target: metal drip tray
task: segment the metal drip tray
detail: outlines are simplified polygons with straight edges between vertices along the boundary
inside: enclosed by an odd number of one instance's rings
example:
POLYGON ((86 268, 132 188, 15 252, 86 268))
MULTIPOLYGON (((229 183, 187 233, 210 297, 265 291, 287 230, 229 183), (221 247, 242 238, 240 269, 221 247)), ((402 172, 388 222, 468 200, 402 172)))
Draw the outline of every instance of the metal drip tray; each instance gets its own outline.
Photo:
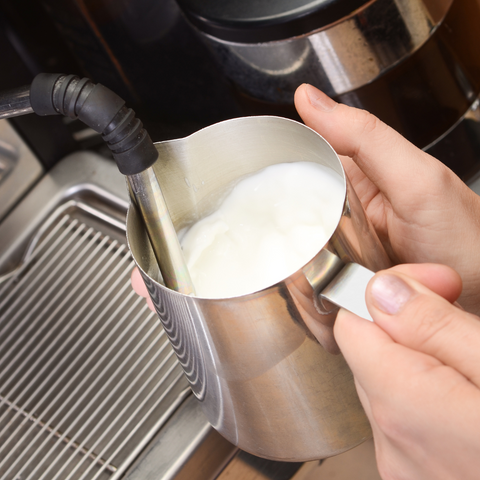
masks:
POLYGON ((156 479, 177 478, 187 467, 194 472, 189 478, 214 478, 236 449, 212 430, 194 402, 187 382, 158 319, 131 289, 130 275, 134 265, 125 241, 125 213, 128 205, 124 180, 112 163, 94 154, 78 153, 67 158, 53 169, 0 225, 0 479, 61 480, 136 478, 136 471, 156 470, 156 479), (158 455, 151 467, 141 459, 161 443, 167 455, 158 455), (199 448, 210 462, 194 457, 199 448), (210 446, 217 452, 211 455, 210 446))
POLYGON ((0 285, 0 386, 0 478, 93 479, 118 478, 188 394, 188 386, 164 332, 155 316, 131 289, 129 278, 134 265, 125 243, 118 239, 119 222, 79 202, 67 201, 46 221, 25 262, 0 285))

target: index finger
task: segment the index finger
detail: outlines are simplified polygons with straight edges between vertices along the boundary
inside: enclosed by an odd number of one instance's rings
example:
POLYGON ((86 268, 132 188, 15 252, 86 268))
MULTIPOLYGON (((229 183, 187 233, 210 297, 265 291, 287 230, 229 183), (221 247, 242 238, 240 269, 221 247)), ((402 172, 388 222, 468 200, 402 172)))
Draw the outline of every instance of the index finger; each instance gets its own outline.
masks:
POLYGON ((425 183, 432 175, 432 168, 446 170, 443 164, 419 149, 394 130, 366 111, 336 103, 320 91, 310 85, 302 85, 297 90, 295 96, 295 104, 298 112, 306 124, 321 134, 339 154, 351 157, 371 181, 390 199, 404 196, 405 189, 412 193, 416 192, 424 194, 425 183), (391 187, 394 179, 395 188, 391 187))
POLYGON ((143 297, 148 298, 148 291, 142 278, 140 272, 136 266, 132 271, 131 276, 131 284, 134 291, 139 295, 143 297))
POLYGON ((392 393, 388 386, 391 381, 398 383, 399 377, 411 379, 443 364, 438 360, 421 352, 417 352, 397 343, 384 331, 374 323, 368 322, 348 311, 340 308, 334 328, 335 337, 345 358, 358 382, 370 398, 388 398, 392 393))

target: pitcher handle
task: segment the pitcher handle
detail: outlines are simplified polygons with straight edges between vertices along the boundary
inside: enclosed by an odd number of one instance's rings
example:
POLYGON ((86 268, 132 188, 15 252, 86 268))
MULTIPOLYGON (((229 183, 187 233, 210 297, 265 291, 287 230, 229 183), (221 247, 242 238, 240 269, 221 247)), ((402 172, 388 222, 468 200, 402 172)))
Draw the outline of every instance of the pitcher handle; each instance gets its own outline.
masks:
POLYGON ((320 298, 325 299, 338 306, 346 309, 359 316, 373 322, 373 320, 366 306, 365 295, 367 285, 369 280, 376 274, 365 267, 355 263, 349 263, 343 267, 340 271, 319 294, 320 298))

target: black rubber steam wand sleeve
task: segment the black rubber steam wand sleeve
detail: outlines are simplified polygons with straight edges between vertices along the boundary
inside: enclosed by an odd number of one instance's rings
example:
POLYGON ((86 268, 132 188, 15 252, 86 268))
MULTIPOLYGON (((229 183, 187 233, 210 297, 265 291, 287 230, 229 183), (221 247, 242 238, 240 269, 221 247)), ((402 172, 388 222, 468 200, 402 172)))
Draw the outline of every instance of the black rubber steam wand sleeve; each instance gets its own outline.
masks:
POLYGON ((35 77, 30 88, 30 100, 31 106, 36 114, 42 116, 59 114, 73 118, 77 118, 100 134, 110 149, 121 173, 125 175, 132 175, 140 173, 154 164, 158 157, 158 153, 150 137, 144 128, 142 123, 135 115, 134 111, 125 106, 125 101, 105 86, 93 83, 87 78, 82 79, 73 75, 41 73, 35 77))

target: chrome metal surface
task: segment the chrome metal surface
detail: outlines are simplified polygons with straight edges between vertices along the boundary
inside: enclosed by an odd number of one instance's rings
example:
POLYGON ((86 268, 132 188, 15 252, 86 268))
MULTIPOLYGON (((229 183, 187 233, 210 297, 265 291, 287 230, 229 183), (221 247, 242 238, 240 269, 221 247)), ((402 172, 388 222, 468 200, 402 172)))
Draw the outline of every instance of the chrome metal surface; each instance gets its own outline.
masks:
POLYGON ((177 235, 172 223, 158 179, 152 167, 134 175, 128 175, 127 177, 132 194, 136 204, 140 210, 156 257, 160 268, 165 285, 174 290, 186 294, 195 294, 194 288, 177 235))
POLYGON ((357 264, 348 263, 327 287, 320 292, 320 297, 340 307, 342 307, 368 320, 373 321, 366 305, 365 297, 365 293, 367 285, 370 280, 374 276, 373 272, 357 264))
POLYGON ((355 261, 375 271, 390 265, 388 259, 344 173, 338 157, 325 140, 312 130, 297 122, 277 117, 249 117, 230 120, 208 127, 186 138, 157 144, 161 161, 153 166, 161 177, 166 202, 177 231, 210 213, 238 179, 275 163, 303 161, 317 162, 331 169, 343 184, 345 195, 342 215, 339 208, 338 228, 325 247, 339 258, 338 262, 322 262, 322 251, 303 268, 283 281, 261 291, 239 297, 211 299, 183 295, 167 288, 162 284, 156 260, 136 209, 130 207, 127 219, 127 237, 132 254, 141 271, 153 302, 192 388, 211 424, 232 443, 249 452, 265 458, 288 461, 305 461, 334 455, 351 448, 370 436, 370 428, 356 393, 351 373, 333 338, 333 328, 336 312, 323 312, 316 298, 317 287, 337 274, 339 265, 355 261), (312 270, 324 272, 320 280, 312 270), (316 341, 311 331, 322 341, 316 341))
MULTIPOLYGON (((125 480, 215 480, 225 466, 239 450, 228 442, 209 425, 206 421, 199 405, 191 395, 178 410, 174 418, 167 423, 152 441, 138 460, 125 474, 125 480)), ((270 468, 278 468, 278 462, 271 462, 270 468)))
POLYGON ((121 479, 133 464, 143 469, 144 450, 149 451, 151 438, 162 438, 172 449, 159 448, 150 464, 155 473, 155 480, 171 478, 171 463, 180 479, 185 471, 190 471, 189 480, 214 479, 191 467, 201 465, 207 453, 212 475, 224 466, 236 449, 213 430, 198 408, 188 409, 192 395, 159 322, 131 290, 129 277, 133 264, 125 244, 125 214, 128 204, 128 196, 124 178, 113 163, 87 152, 71 155, 46 175, 0 225, 0 479, 121 479), (189 409, 188 421, 179 413, 189 409))
POLYGON ((463 180, 472 187, 475 192, 480 194, 480 128, 480 100, 478 97, 472 104, 469 109, 456 124, 433 144, 426 147, 425 151, 441 161, 454 171, 463 180))
POLYGON ((208 425, 201 421, 203 417, 200 405, 191 396, 179 409, 173 422, 168 422, 151 443, 144 453, 125 475, 125 480, 208 480, 212 479, 225 480, 303 480, 318 462, 298 463, 275 462, 253 456, 236 448, 208 425), (188 436, 192 429, 192 424, 197 430, 198 448, 195 452, 191 447, 191 440, 188 436), (158 473, 159 471, 166 472, 161 478, 158 473), (180 457, 177 452, 183 452, 180 457))
POLYGON ((278 103, 292 103, 295 90, 302 83, 311 83, 331 96, 342 94, 368 84, 421 47, 431 36, 450 8, 453 0, 373 0, 350 16, 324 29, 286 40, 256 44, 242 44, 226 42, 210 36, 205 37, 228 77, 250 96, 263 101, 278 103))
POLYGON ((7 120, 0 120, 0 221, 7 213, 41 175, 43 172, 43 168, 25 143, 14 130, 7 120))
POLYGON ((259 457, 255 457, 245 452, 240 450, 221 473, 216 480, 288 480, 306 480, 310 472, 322 462, 316 461, 303 463, 293 462, 272 462, 259 457))
POLYGON ((30 103, 30 86, 24 86, 8 91, 0 92, 0 119, 8 118, 33 113, 33 110, 30 103))

